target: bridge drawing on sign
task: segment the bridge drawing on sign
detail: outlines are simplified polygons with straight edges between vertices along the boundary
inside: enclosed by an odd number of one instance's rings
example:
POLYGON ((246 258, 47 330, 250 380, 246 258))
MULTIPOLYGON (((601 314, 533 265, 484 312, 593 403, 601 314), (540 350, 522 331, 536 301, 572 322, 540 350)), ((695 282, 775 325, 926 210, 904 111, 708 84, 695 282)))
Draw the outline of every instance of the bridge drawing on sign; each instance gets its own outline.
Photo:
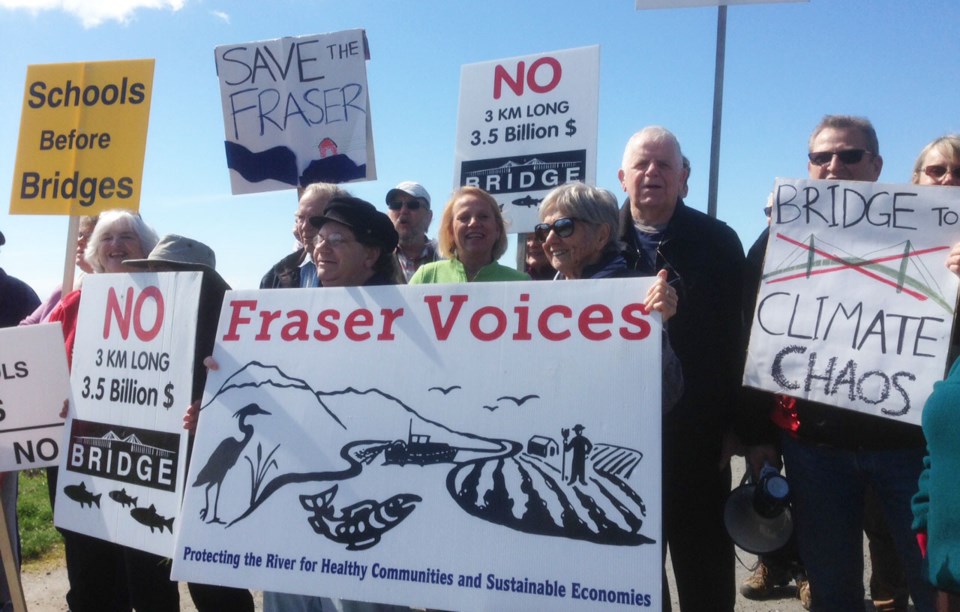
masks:
POLYGON ((897 294, 904 295, 921 302, 929 300, 938 305, 947 313, 953 315, 953 298, 947 296, 921 257, 936 252, 948 251, 950 246, 936 246, 917 249, 913 242, 908 240, 857 255, 851 253, 812 234, 803 241, 776 232, 775 239, 795 247, 783 259, 767 269, 762 277, 765 284, 783 283, 826 274, 851 273, 864 276, 875 281, 878 285, 892 288, 897 294))

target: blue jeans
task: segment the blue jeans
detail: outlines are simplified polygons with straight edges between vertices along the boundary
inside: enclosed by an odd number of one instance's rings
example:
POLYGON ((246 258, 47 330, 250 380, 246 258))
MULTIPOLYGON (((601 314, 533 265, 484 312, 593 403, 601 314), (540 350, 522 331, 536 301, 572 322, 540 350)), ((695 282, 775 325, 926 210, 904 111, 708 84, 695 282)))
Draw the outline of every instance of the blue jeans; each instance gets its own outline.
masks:
POLYGON ((918 612, 932 611, 934 591, 923 577, 921 554, 911 529, 912 513, 910 504, 922 467, 923 448, 881 451, 847 450, 807 444, 783 434, 782 449, 787 477, 791 487, 796 532, 800 553, 810 582, 813 610, 862 610, 864 606, 863 524, 865 487, 867 483, 874 487, 905 573, 915 607, 918 612))

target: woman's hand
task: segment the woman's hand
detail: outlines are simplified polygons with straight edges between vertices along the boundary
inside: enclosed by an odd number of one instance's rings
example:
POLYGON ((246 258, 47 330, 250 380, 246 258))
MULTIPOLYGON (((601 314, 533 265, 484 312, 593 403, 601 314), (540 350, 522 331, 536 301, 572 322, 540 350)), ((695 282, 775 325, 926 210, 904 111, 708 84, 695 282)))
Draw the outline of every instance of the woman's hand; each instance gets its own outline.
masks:
POLYGON ((199 417, 200 409, 200 400, 198 399, 189 404, 183 418, 183 429, 187 430, 190 434, 194 433, 196 429, 199 417))
POLYGON ((960 276, 960 243, 957 243, 951 250, 945 263, 947 268, 952 272, 958 276, 960 276))
MULTIPOLYGON (((676 290, 667 283, 668 272, 665 270, 660 270, 657 275, 657 279, 653 285, 648 289, 644 304, 649 310, 661 312, 662 321, 665 322, 675 314, 677 309, 678 296, 676 290)), ((960 252, 958 252, 958 263, 960 263, 960 252)))
MULTIPOLYGON (((200 400, 196 399, 189 404, 183 418, 183 428, 192 434, 195 432, 200 414, 200 400)), ((217 371, 219 368, 218 362, 211 356, 207 356, 203 361, 204 366, 211 371, 217 371)))

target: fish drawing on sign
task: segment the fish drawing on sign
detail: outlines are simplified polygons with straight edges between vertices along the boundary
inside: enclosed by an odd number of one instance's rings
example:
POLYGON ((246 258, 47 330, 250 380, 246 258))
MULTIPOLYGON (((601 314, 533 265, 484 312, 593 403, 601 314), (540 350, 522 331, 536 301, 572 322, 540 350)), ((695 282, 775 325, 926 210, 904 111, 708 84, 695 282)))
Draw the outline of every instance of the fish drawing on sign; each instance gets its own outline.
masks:
POLYGON ((516 206, 537 207, 541 201, 541 199, 536 199, 529 195, 513 200, 512 204, 516 206))
POLYGON ((123 507, 131 506, 136 507, 138 498, 130 497, 124 489, 109 492, 109 497, 123 507))
POLYGON ((165 526, 171 534, 172 532, 172 526, 174 521, 174 517, 167 518, 158 514, 153 503, 147 508, 133 508, 130 512, 131 516, 138 522, 150 528, 151 534, 157 527, 161 532, 165 526))
POLYGON ((362 550, 370 548, 379 543, 383 534, 397 525, 413 512, 417 503, 423 499, 415 494, 397 494, 382 502, 371 500, 364 500, 341 509, 339 515, 333 506, 332 502, 338 490, 338 484, 315 495, 300 495, 300 502, 306 510, 314 514, 307 519, 315 532, 322 535, 335 542, 347 545, 346 550, 362 550))
POLYGON ((239 440, 229 437, 221 441, 198 474, 196 479, 192 486, 206 485, 205 494, 205 506, 200 512, 200 519, 206 519, 209 513, 209 493, 211 488, 217 487, 212 518, 207 522, 214 523, 224 523, 217 515, 217 509, 222 483, 228 471, 236 464, 242 451, 252 438, 254 431, 253 425, 246 423, 246 418, 255 415, 270 415, 270 413, 262 409, 255 403, 250 403, 233 414, 234 418, 239 418, 239 429, 243 434, 243 438, 239 440))
POLYGON ((94 495, 86 489, 85 483, 83 481, 78 485, 71 485, 65 486, 63 490, 67 497, 79 503, 82 509, 86 504, 91 507, 95 504, 99 508, 102 494, 98 494, 94 495))

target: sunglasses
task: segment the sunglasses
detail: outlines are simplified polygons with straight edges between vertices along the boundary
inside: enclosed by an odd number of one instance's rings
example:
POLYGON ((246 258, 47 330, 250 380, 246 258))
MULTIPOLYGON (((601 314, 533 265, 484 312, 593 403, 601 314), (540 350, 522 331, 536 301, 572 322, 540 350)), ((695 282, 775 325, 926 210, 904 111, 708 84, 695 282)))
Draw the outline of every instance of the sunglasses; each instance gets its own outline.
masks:
POLYGON ((574 232, 575 226, 575 219, 570 217, 564 217, 557 220, 551 224, 541 223, 534 226, 534 235, 539 242, 545 242, 550 232, 553 231, 558 237, 563 238, 569 237, 574 232))
POLYGON ((861 149, 851 149, 842 151, 830 152, 811 152, 807 155, 811 163, 817 166, 825 166, 829 164, 835 155, 843 165, 851 165, 859 163, 863 158, 864 154, 869 153, 865 150, 861 149))
POLYGON ((401 202, 395 201, 388 203, 388 208, 393 211, 398 211, 402 209, 405 205, 408 210, 417 210, 421 208, 421 204, 420 200, 415 199, 410 201, 405 202, 401 202))
POLYGON ((949 169, 945 166, 941 165, 930 165, 923 168, 923 173, 934 179, 939 179, 949 172, 953 179, 960 180, 960 166, 954 167, 949 169))

